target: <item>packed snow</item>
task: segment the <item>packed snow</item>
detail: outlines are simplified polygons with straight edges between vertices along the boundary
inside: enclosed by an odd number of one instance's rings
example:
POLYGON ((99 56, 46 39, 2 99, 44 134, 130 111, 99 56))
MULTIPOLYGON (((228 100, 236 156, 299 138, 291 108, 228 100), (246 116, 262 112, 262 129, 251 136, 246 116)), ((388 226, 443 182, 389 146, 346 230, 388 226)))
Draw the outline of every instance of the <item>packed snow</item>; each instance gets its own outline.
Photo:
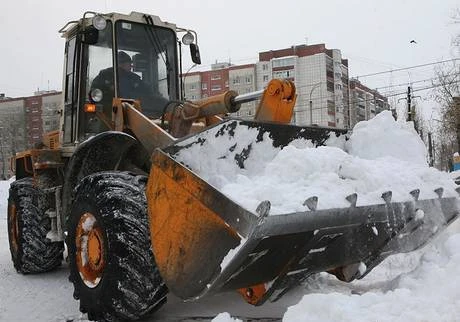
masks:
MULTIPOLYGON (((342 199, 353 192, 358 193, 358 205, 380 201, 382 192, 392 190, 394 199, 406 200, 409 191, 419 187, 421 191, 420 198, 433 198, 433 189, 444 186, 446 195, 456 195, 454 182, 449 174, 427 167, 425 148, 410 124, 394 122, 389 113, 382 113, 372 120, 360 123, 346 142, 343 138, 329 140, 327 146, 314 148, 310 142, 297 140, 283 149, 273 149, 268 137, 254 147, 242 170, 228 160, 234 160, 226 142, 216 142, 214 147, 204 144, 197 155, 194 146, 183 150, 197 159, 196 155, 221 156, 227 152, 227 158, 220 158, 218 165, 187 162, 189 166, 217 187, 252 211, 263 200, 271 200, 273 214, 305 210, 302 204, 307 196, 319 196, 319 207, 348 206, 342 199)), ((460 265, 460 219, 424 248, 411 253, 390 256, 362 280, 345 283, 326 273, 316 274, 277 302, 255 307, 248 305, 234 293, 226 293, 192 302, 184 303, 170 295, 167 304, 146 321, 192 321, 236 322, 249 320, 297 322, 302 321, 460 321, 460 277, 457 270, 460 265)), ((9 255, 6 216, 9 181, 0 181, 0 321, 86 321, 86 315, 79 313, 77 301, 72 298, 73 286, 67 281, 68 269, 66 262, 56 271, 38 275, 20 275, 15 272, 9 255)), ((235 133, 239 148, 254 140, 253 133, 235 133)), ((189 156, 183 154, 184 162, 189 156)))
POLYGON ((426 148, 414 129, 412 123, 396 122, 390 111, 384 111, 372 119, 358 123, 349 139, 332 137, 324 146, 315 147, 309 140, 296 139, 283 148, 274 148, 270 137, 266 132, 262 141, 255 143, 258 133, 255 128, 236 127, 233 136, 226 135, 216 136, 217 128, 205 134, 193 144, 185 140, 184 147, 174 156, 178 161, 182 162, 215 187, 247 209, 254 212, 261 201, 268 200, 272 203, 270 214, 282 214, 309 210, 304 202, 308 197, 318 196, 318 209, 345 207, 349 206, 346 197, 354 193, 358 194, 357 206, 382 203, 382 193, 392 190, 393 201, 407 201, 411 199, 410 191, 420 189, 420 199, 437 198, 434 190, 442 186, 446 197, 457 196, 455 184, 449 175, 428 166, 426 148), (251 151, 242 168, 235 162, 235 156, 248 149, 251 144, 251 151), (198 155, 206 155, 205 159, 195 157, 198 155))

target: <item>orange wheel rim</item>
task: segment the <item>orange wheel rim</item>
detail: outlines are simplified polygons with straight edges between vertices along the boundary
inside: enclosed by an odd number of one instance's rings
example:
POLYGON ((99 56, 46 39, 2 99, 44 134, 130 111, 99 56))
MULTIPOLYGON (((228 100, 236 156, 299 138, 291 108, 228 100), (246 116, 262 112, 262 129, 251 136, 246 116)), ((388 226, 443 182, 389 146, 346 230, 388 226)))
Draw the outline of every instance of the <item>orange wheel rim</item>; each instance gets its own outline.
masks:
POLYGON ((76 245, 76 263, 81 277, 83 281, 88 287, 93 288, 98 285, 102 277, 105 266, 104 237, 101 227, 100 228, 96 219, 91 213, 86 213, 81 216, 76 229, 76 235, 75 239, 76 245))
POLYGON ((14 203, 10 205, 9 210, 10 229, 11 243, 14 252, 17 252, 19 243, 18 244, 19 234, 19 225, 18 221, 16 205, 14 203))

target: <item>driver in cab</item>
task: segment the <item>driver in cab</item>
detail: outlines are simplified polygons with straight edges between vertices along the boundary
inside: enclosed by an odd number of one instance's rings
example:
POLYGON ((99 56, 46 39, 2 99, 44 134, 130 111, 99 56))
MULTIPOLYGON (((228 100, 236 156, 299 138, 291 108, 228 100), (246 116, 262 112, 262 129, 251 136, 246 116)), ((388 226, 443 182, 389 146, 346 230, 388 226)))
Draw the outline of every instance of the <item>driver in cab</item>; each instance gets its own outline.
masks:
MULTIPOLYGON (((152 109, 153 114, 158 114, 158 113, 168 101, 159 94, 155 95, 152 87, 142 80, 141 77, 132 71, 133 62, 131 57, 124 51, 119 51, 117 55, 118 66, 117 75, 118 73, 119 95, 120 98, 133 99, 140 99, 144 104, 143 109, 147 112, 152 109)), ((104 106, 109 106, 111 111, 112 99, 114 96, 114 87, 113 83, 114 75, 113 68, 109 67, 100 71, 98 75, 94 79, 91 85, 91 89, 99 88, 103 93, 103 102, 104 106)))

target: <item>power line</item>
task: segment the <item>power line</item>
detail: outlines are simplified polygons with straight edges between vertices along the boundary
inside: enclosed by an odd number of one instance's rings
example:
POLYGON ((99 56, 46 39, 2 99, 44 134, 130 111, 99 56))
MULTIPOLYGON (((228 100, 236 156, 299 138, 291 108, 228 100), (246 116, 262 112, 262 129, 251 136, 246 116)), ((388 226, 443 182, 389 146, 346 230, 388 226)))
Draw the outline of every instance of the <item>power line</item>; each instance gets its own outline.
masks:
POLYGON ((431 78, 420 80, 408 82, 398 84, 394 85, 391 85, 379 87, 373 88, 376 90, 388 88, 400 87, 401 86, 406 86, 423 82, 433 81, 434 80, 438 78, 436 77, 431 77, 431 78))
POLYGON ((356 78, 360 78, 378 75, 387 73, 391 73, 399 71, 407 70, 417 68, 434 65, 438 64, 460 60, 460 58, 456 58, 454 59, 446 60, 442 61, 429 63, 402 68, 390 70, 379 72, 368 74, 357 76, 354 77, 356 78))
MULTIPOLYGON (((369 102, 374 102, 375 100, 374 98, 366 99, 362 99, 358 100, 357 98, 350 98, 350 100, 346 100, 344 105, 349 107, 354 104, 358 102, 366 103, 369 102)), ((418 92, 436 88, 439 87, 444 86, 444 84, 437 84, 439 85, 434 85, 423 87, 418 88, 414 88, 413 87, 412 92, 418 92)), ((393 93, 386 95, 380 94, 386 98, 404 95, 408 94, 407 93, 407 91, 401 91, 397 93, 393 93)), ((310 99, 315 102, 320 102, 324 101, 325 97, 317 97, 310 99)), ((307 105, 306 103, 311 101, 307 98, 300 105, 304 106, 308 106, 307 105)), ((459 84, 460 80, 458 81, 449 82, 448 85, 459 84)), ((322 107, 320 108, 313 108, 316 109, 322 109, 326 107, 322 107)), ((330 95, 333 95, 332 91, 330 95)))

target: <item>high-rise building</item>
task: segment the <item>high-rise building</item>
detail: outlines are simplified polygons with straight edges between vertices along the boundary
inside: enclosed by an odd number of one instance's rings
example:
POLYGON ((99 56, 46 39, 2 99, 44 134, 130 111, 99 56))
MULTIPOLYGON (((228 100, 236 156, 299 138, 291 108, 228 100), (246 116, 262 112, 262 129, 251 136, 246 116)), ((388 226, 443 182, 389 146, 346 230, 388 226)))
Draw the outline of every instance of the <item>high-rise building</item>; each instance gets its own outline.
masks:
MULTIPOLYGON (((185 93, 185 98, 191 100, 196 100, 223 93, 228 90, 234 90, 239 94, 243 94, 255 91, 257 87, 256 83, 255 64, 239 65, 233 65, 226 62, 220 63, 211 64, 211 70, 205 71, 188 73, 183 76, 185 93)), ((243 117, 253 117, 256 106, 256 102, 242 103, 242 105, 239 111, 235 115, 243 117)))
POLYGON ((389 110, 390 108, 388 101, 388 98, 380 94, 377 90, 373 90, 362 84, 356 79, 350 79, 350 124, 352 128, 356 123, 364 120, 368 120, 372 118, 379 113, 384 110, 389 110))
POLYGON ((12 175, 10 169, 10 159, 15 153, 25 149, 27 140, 27 132, 25 126, 25 99, 14 99, 8 98, 0 100, 0 179, 3 180, 8 178, 12 175))
POLYGON ((340 127, 344 128, 349 126, 348 115, 348 60, 342 58, 340 50, 336 49, 327 49, 323 43, 314 45, 300 45, 282 49, 260 52, 257 67, 257 80, 258 88, 262 89, 273 78, 283 78, 292 80, 296 86, 298 96, 294 112, 293 124, 301 125, 309 125, 314 124, 323 126, 340 127))
POLYGON ((15 98, 6 98, 0 99, 0 179, 9 178, 12 174, 10 170, 10 158, 18 152, 32 148, 42 140, 43 133, 59 129, 59 113, 62 104, 61 99, 62 97, 61 92, 53 91, 46 92, 37 92, 34 96, 15 98))
MULTIPOLYGON (((297 99, 291 123, 302 126, 309 125, 316 125, 343 128, 351 128, 359 121, 369 119, 385 109, 389 109, 388 100, 378 92, 370 89, 356 80, 350 85, 348 66, 348 60, 343 58, 339 49, 329 49, 322 43, 312 45, 298 45, 283 49, 265 51, 259 53, 259 60, 256 64, 238 65, 232 65, 228 63, 216 63, 211 66, 211 70, 186 74, 184 77, 186 98, 193 100, 207 97, 222 93, 227 90, 235 90, 239 95, 265 88, 271 79, 281 78, 293 81, 296 86, 297 94, 297 99)), ((252 117, 255 113, 257 102, 244 103, 239 112, 235 113, 238 117, 252 117)))

